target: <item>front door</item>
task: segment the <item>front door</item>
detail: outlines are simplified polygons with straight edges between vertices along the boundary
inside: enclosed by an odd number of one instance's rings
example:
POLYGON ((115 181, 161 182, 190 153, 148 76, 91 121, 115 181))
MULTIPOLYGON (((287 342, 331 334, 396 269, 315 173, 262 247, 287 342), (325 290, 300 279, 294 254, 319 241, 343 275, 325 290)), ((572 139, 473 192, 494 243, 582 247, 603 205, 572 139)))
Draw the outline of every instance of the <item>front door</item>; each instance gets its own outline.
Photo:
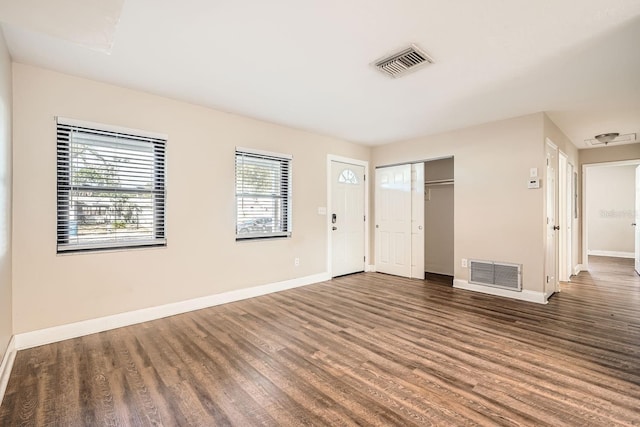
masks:
POLYGON ((365 178, 364 166, 355 165, 336 161, 331 161, 331 168, 332 190, 331 197, 331 217, 332 271, 332 277, 364 271, 365 261, 365 210, 364 201, 365 187, 364 182, 365 178))

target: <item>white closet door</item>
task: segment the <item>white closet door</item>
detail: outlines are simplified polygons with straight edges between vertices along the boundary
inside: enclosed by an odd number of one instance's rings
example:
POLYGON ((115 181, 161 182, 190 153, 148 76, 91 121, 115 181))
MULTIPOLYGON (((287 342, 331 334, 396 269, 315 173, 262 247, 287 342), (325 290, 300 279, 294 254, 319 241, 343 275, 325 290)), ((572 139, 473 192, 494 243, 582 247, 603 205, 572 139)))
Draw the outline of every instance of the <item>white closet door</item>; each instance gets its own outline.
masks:
POLYGON ((411 211, 412 200, 411 183, 411 164, 380 168, 376 170, 376 228, 375 232, 376 264, 376 271, 406 277, 411 277, 412 270, 411 253, 411 238, 412 234, 411 211))
POLYGON ((425 238, 424 227, 425 215, 424 196, 425 192, 424 183, 424 163, 416 163, 411 165, 411 266, 411 277, 414 278, 424 279, 425 275, 425 258, 424 254, 425 246, 425 238))

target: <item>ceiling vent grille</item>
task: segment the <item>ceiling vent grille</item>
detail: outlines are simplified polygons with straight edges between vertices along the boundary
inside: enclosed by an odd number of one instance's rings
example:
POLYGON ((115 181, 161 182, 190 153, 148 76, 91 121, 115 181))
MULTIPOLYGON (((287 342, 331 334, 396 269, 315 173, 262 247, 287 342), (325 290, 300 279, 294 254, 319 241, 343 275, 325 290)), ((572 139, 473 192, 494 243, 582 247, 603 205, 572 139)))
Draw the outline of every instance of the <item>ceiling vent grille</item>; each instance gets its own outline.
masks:
POLYGON ((608 145, 625 144, 637 142, 636 133, 631 133, 625 134, 620 135, 607 144, 601 142, 596 139, 586 139, 584 142, 587 147, 591 147, 591 146, 595 147, 608 145))
POLYGON ((430 64, 434 62, 426 53, 415 45, 413 44, 410 46, 400 51, 375 61, 372 65, 376 67, 381 72, 393 78, 397 78, 423 66, 430 64))

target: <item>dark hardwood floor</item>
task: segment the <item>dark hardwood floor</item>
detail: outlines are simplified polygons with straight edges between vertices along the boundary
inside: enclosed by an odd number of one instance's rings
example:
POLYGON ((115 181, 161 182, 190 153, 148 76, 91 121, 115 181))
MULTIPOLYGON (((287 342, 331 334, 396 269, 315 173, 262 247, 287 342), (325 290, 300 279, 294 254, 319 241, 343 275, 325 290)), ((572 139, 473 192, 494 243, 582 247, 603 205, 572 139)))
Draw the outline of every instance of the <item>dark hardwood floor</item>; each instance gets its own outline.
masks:
POLYGON ((579 274, 544 306, 454 289, 444 284, 369 273, 347 276, 331 281, 18 352, 0 414, 0 426, 36 425, 235 425, 346 425, 453 426, 457 425, 586 426, 640 425, 640 280, 633 272, 631 260, 591 258, 591 271, 579 274))

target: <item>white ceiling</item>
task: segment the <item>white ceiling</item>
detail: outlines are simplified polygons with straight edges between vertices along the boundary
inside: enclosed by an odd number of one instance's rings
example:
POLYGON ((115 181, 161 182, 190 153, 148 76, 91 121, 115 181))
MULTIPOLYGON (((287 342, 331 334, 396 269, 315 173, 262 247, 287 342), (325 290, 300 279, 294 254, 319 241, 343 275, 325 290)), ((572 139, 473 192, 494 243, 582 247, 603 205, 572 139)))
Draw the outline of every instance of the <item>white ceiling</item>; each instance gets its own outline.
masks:
POLYGON ((283 0, 91 0, 55 0, 0 0, 0 19, 13 60, 166 96, 373 146, 544 110, 579 148, 596 134, 610 132, 640 134, 640 1, 636 0, 283 0), (398 79, 388 78, 369 65, 372 60, 414 42, 432 57, 436 63, 398 79), (57 18, 43 27, 43 16, 50 16, 53 2, 57 18), (21 3, 20 8, 6 6, 21 3))

